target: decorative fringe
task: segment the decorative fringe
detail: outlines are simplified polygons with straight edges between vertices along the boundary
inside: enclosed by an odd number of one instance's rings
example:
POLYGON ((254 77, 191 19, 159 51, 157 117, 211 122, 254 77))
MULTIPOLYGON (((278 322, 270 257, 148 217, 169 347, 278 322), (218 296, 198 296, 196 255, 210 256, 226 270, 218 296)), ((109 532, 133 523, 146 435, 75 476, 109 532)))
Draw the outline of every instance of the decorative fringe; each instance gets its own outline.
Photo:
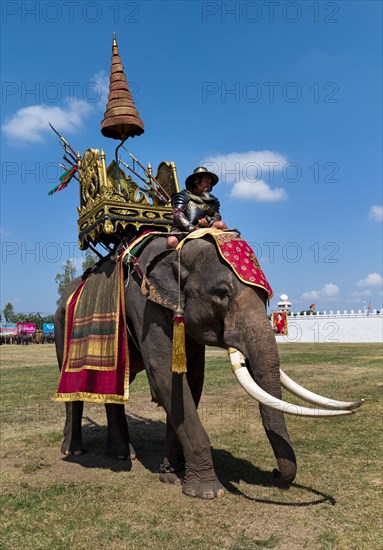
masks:
POLYGON ((185 325, 184 321, 183 310, 177 309, 174 315, 173 320, 173 339, 172 362, 172 372, 181 374, 187 372, 186 365, 185 335, 185 325))

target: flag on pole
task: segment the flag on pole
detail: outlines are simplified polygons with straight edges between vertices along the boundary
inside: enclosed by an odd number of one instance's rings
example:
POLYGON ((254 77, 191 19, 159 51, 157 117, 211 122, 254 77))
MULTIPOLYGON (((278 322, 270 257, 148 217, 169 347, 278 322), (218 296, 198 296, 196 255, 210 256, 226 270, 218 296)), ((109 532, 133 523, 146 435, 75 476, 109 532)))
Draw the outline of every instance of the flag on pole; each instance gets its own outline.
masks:
POLYGON ((60 183, 54 188, 50 191, 49 190, 48 195, 52 196, 55 193, 61 190, 66 188, 70 181, 73 177, 77 171, 77 166, 73 166, 73 167, 62 174, 59 179, 60 183))

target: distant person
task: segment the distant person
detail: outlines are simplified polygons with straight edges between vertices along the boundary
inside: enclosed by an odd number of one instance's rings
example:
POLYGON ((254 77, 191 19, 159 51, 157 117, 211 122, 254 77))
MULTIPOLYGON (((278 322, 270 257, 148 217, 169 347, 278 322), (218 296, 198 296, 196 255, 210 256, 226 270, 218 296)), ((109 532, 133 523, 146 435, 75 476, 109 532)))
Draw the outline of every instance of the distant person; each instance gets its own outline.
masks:
POLYGON ((285 332, 285 319, 282 313, 278 313, 276 318, 275 325, 275 330, 277 334, 284 334, 285 332))
MULTIPOLYGON (((170 233, 176 233, 178 232, 189 233, 197 229, 205 228, 227 229, 226 225, 222 220, 219 210, 220 204, 217 198, 211 194, 212 187, 218 183, 219 179, 217 175, 210 172, 204 167, 197 167, 190 176, 186 177, 185 184, 186 189, 174 195, 172 202, 174 224, 170 233)), ((186 235, 170 235, 167 240, 167 244, 168 248, 176 248, 179 242, 186 235)))

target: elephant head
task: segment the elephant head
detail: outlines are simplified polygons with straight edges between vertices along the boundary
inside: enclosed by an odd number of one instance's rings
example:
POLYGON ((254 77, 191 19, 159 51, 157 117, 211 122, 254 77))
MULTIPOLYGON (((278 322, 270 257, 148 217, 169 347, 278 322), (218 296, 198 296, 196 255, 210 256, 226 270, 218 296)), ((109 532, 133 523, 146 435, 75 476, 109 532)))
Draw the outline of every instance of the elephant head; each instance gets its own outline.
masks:
POLYGON ((250 360, 247 364, 243 354, 250 359, 250 344, 256 342, 258 347, 262 346, 258 330, 266 336, 270 331, 269 324, 265 319, 266 294, 264 290, 253 286, 249 288, 242 284, 237 276, 219 256, 216 249, 208 244, 205 239, 195 246, 203 247, 197 253, 204 257, 206 264, 202 262, 196 263, 193 257, 197 249, 186 248, 182 255, 167 261, 159 262, 164 255, 160 254, 148 264, 146 286, 150 299, 174 310, 182 303, 187 319, 187 330, 194 339, 204 344, 227 348, 233 371, 242 386, 260 402, 289 414, 295 414, 305 416, 340 416, 352 414, 352 410, 360 406, 363 400, 353 402, 339 401, 318 395, 300 386, 279 369, 281 385, 295 395, 310 403, 323 407, 324 409, 309 409, 288 403, 266 400, 271 397, 263 394, 261 388, 249 380, 249 373, 252 369, 250 360), (260 312, 255 312, 261 301, 263 305, 260 312), (206 281, 204 273, 199 272, 199 268, 209 274, 206 281), (253 334, 244 333, 246 326, 253 334), (247 373, 237 370, 246 367, 247 373), (248 309, 244 311, 241 303, 245 304, 248 309), (236 341, 236 347, 229 343, 236 341), (238 353, 237 348, 241 349, 243 353, 238 353), (180 276, 177 282, 178 272, 180 276), (247 293, 242 295, 246 289, 247 293))

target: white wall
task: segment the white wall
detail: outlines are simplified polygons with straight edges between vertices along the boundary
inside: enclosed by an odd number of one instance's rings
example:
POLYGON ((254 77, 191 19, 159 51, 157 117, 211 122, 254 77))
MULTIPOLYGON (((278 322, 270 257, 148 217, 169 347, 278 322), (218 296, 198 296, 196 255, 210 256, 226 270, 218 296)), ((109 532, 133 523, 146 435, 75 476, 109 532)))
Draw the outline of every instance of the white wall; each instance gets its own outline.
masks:
POLYGON ((383 342, 383 315, 375 313, 368 315, 360 313, 354 313, 334 314, 329 314, 288 316, 288 335, 276 335, 276 339, 278 343, 292 343, 296 342, 307 343, 334 343, 338 342, 351 343, 364 343, 383 342))

